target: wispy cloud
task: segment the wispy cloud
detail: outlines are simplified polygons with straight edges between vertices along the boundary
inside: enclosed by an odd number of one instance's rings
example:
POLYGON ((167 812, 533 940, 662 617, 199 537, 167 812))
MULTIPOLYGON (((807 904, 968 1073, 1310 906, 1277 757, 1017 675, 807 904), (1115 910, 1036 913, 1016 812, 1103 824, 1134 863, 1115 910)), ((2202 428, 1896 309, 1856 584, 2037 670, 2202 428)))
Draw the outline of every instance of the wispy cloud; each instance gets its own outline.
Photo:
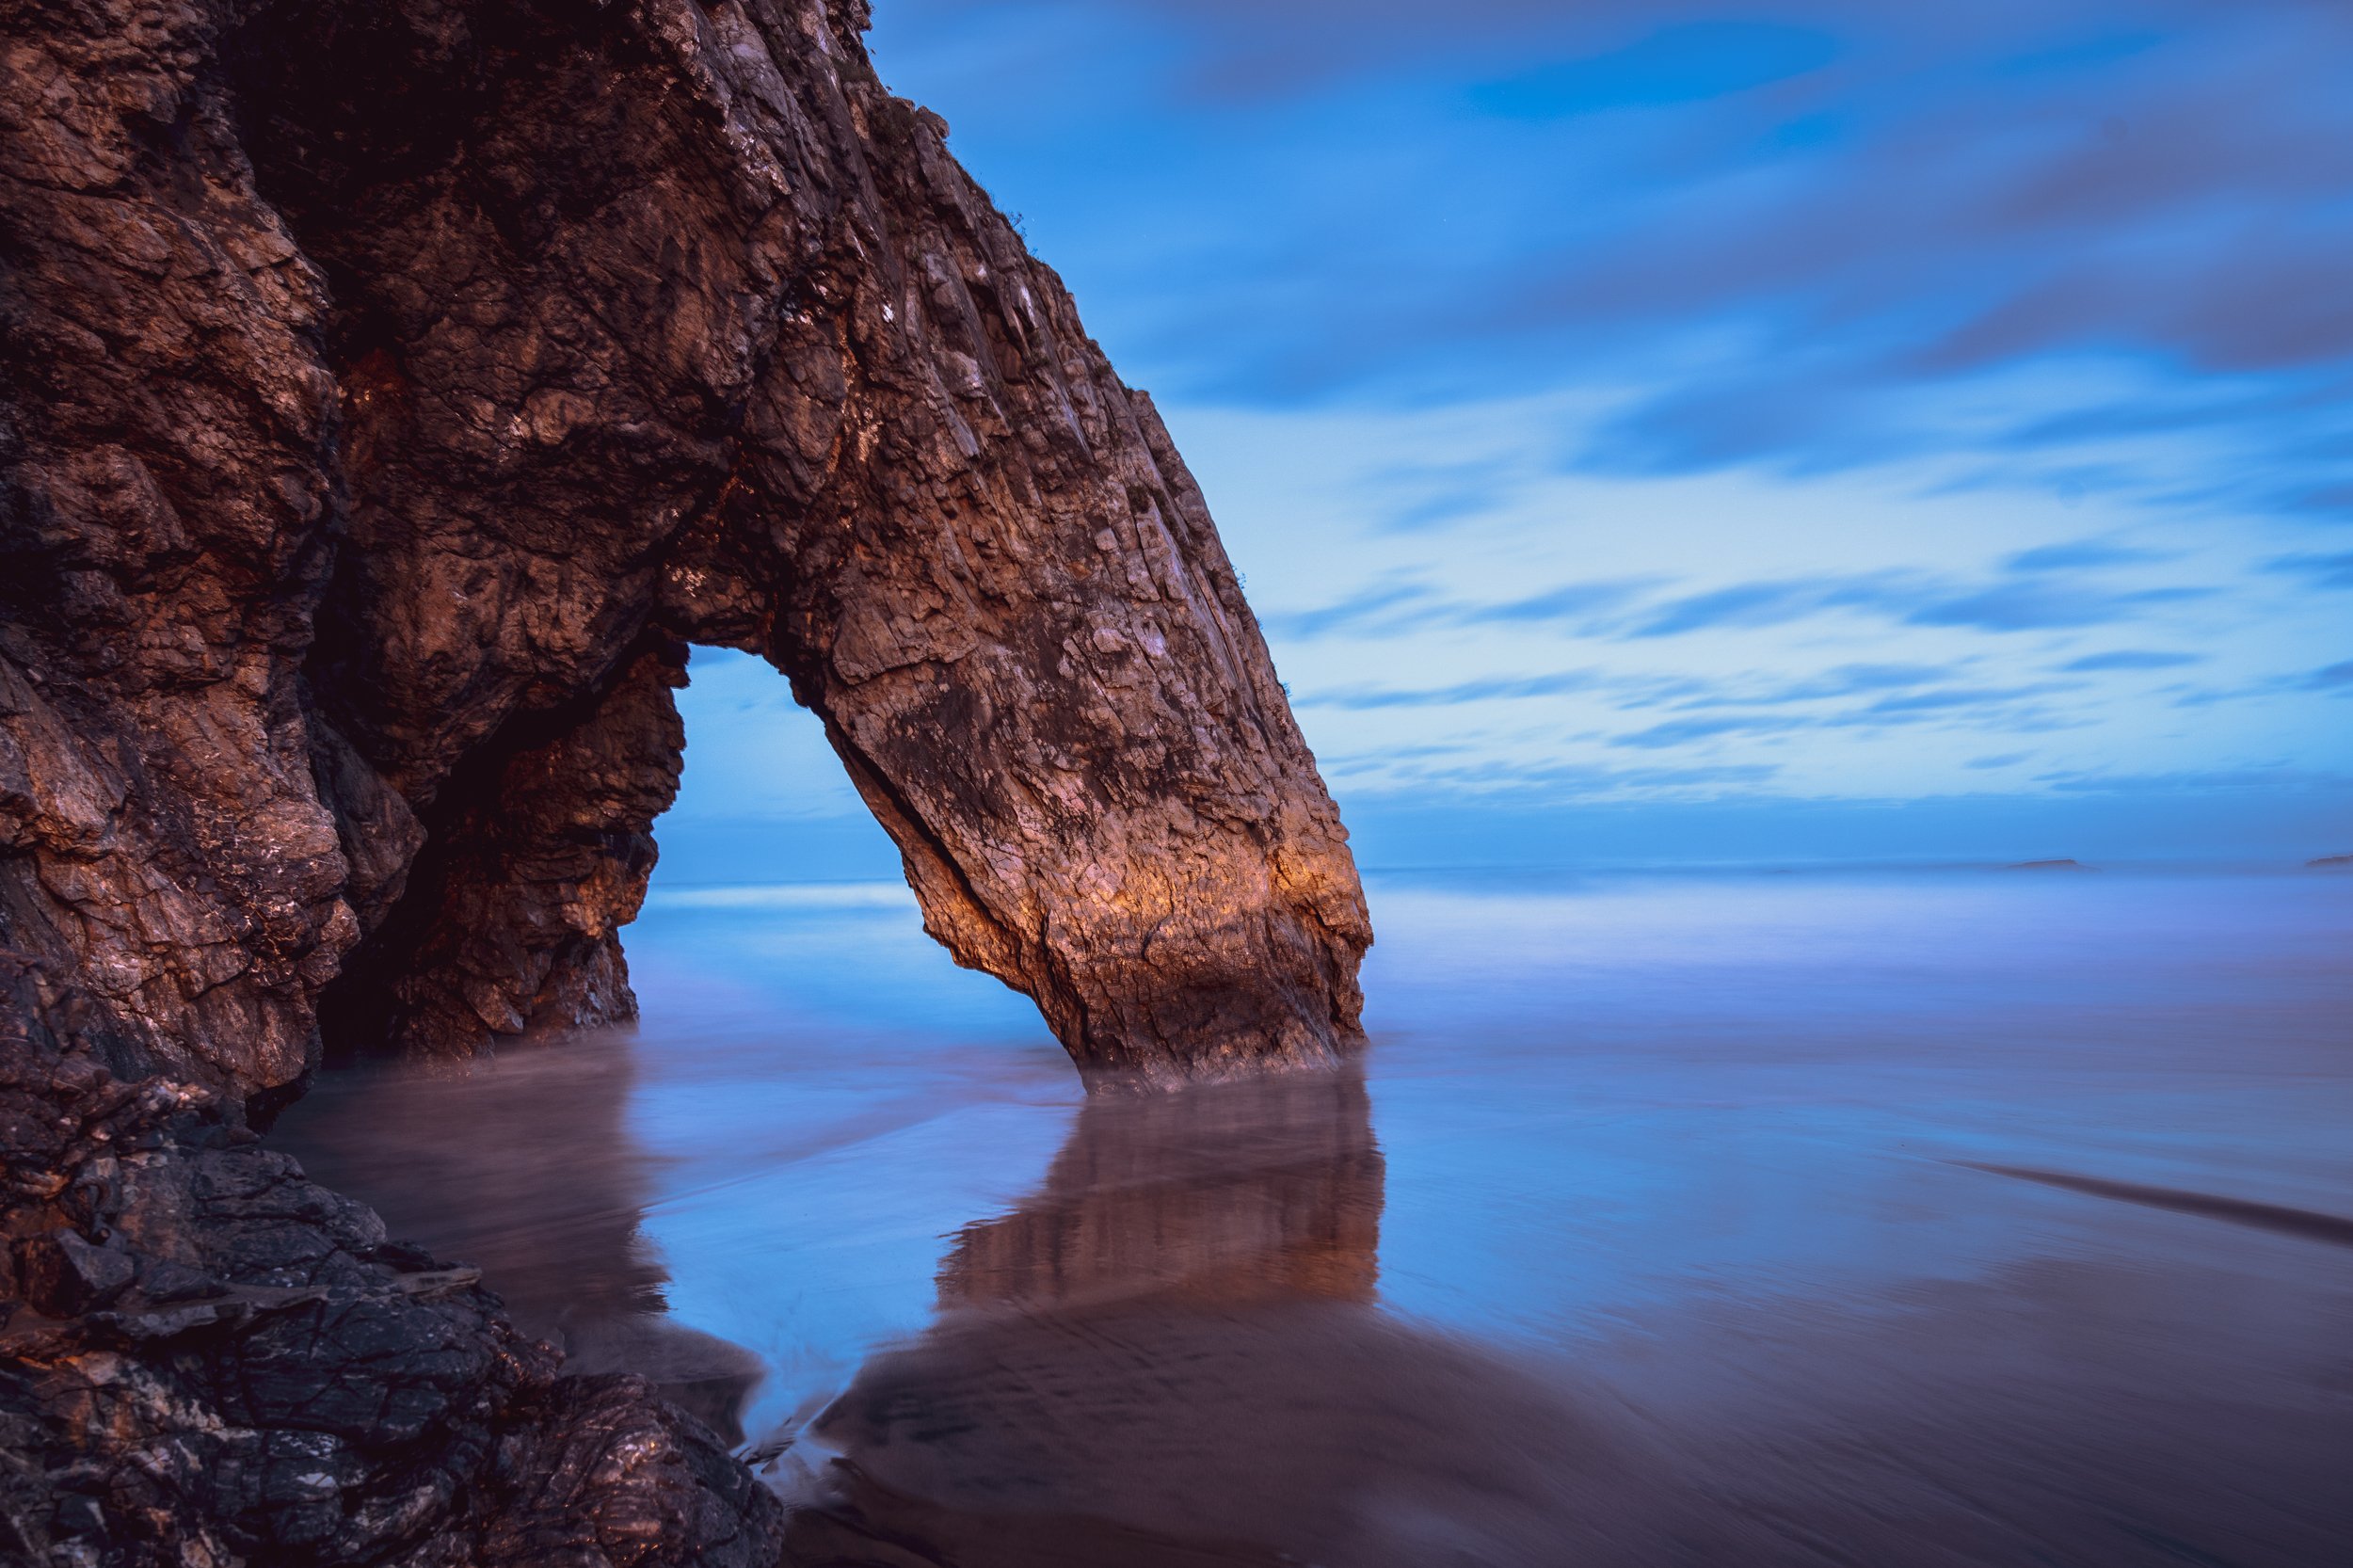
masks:
POLYGON ((2094 626, 2134 619, 2152 608, 2212 597, 2214 588, 2179 586, 2117 592, 2039 581, 2000 584, 1952 597, 1937 597, 1912 609, 1900 617, 1914 625, 1972 627, 1997 632, 2094 626))
POLYGON ((2353 660, 2326 666, 2313 672, 2307 678, 2305 684, 2313 689, 2331 690, 2353 688, 2353 660))
POLYGON ((1698 103, 1744 92, 1819 69, 1838 55, 1837 42, 1820 30, 1758 22, 1691 22, 1669 25, 1616 50, 1539 65, 1472 86, 1467 97, 1481 110, 1508 119, 1550 121, 1615 109, 1698 103))
MULTIPOLYGON (((2353 483, 2294 488, 2275 493, 2275 504, 2280 509, 2333 519, 2353 515, 2353 483)), ((2340 456, 2331 452, 2329 456, 2340 456)))
MULTIPOLYGON (((1653 597, 1657 577, 1576 582, 1521 597, 1481 600, 1442 594, 1424 582, 1400 580, 1377 584, 1329 604, 1300 610, 1271 610, 1260 617, 1272 634, 1305 640, 1343 635, 1394 637, 1431 628, 1524 625, 1556 626, 1583 635, 1655 639, 1705 631, 1772 628, 1828 614, 1865 615, 1913 626, 1965 628, 1996 632, 2075 629, 2132 621, 2158 609, 2214 597, 2213 587, 2186 585, 2117 588, 2070 576, 2057 562, 2044 562, 2029 570, 1976 581, 1915 569, 1756 580, 1663 599, 1653 597)), ((2085 668, 2158 667, 2139 663, 2081 666, 2085 668)), ((2117 655, 2138 662, 2160 655, 2117 655)))
POLYGON ((1338 755, 1325 764, 1340 776, 1361 778, 1383 792, 1405 789, 1423 793, 1437 789, 1574 799, 1639 794, 1718 793, 1753 789, 1775 779, 1783 770, 1778 763, 1754 762, 1625 767, 1565 762, 1513 764, 1488 758, 1449 763, 1424 759, 1401 759, 1379 753, 1338 755))
POLYGON ((2009 706, 2025 698, 2076 688, 2071 684, 2049 682, 2005 688, 1947 688, 1889 696, 1837 722, 1868 722, 1872 717, 1923 714, 1955 710, 2009 706))
POLYGON ((2172 558, 2168 552, 2096 540, 2079 540, 2043 546, 2013 553, 2004 560, 2003 567, 2012 572, 2038 572, 2145 564, 2172 558))
POLYGON ((1527 597, 1465 607, 1460 624, 1504 622, 1556 622, 1582 620, 1597 612, 1625 603, 1653 580, 1571 584, 1527 597))
POLYGON ((2340 772, 2281 764, 2245 767, 2183 770, 2162 773, 2127 773, 2092 770, 2057 771, 2039 776, 2037 781, 2051 789, 2071 792, 2200 792, 2211 791, 2341 791, 2353 787, 2353 777, 2340 772))
POLYGON ((1454 461, 1390 464, 1369 476, 1368 487, 1384 526, 1390 531, 1407 533, 1427 531, 1492 510, 1504 502, 1525 477, 1526 459, 1517 454, 1462 458, 1454 461))
POLYGON ((1671 720, 1610 738, 1611 746, 1660 749, 1737 735, 1772 735, 1805 729, 1878 729, 1932 722, 1938 719, 1966 719, 1977 725, 1993 725, 2014 733, 2061 728, 2072 722, 2031 700, 2078 688, 2071 682, 2041 682, 2018 686, 1992 688, 1942 687, 1896 692, 1861 706, 1810 712, 1722 714, 1671 720))
POLYGON ((1570 583, 1527 596, 1488 600, 1445 596, 1424 582, 1390 582, 1377 584, 1331 603, 1305 610, 1271 610, 1260 615, 1261 624, 1273 634, 1304 640, 1343 635, 1398 636, 1428 629, 1499 624, 1590 626, 1601 613, 1623 606, 1658 580, 1647 579, 1570 583))
POLYGON ((2353 552, 2334 553, 2297 553, 2277 557, 2265 565, 2273 572, 2301 577, 2313 586, 2334 589, 2353 588, 2353 552))
POLYGON ((1402 708, 1449 708, 1475 702, 1593 694, 1619 711, 1667 709, 1698 714, 1710 711, 1817 707, 1860 696, 1889 693, 1862 707, 1836 711, 1844 716, 1789 719, 1752 716, 1696 717, 1655 726, 1656 733, 1687 737, 1744 730, 1755 732, 1807 724, 1865 724, 1882 716, 1974 706, 2074 689, 2072 683, 2048 681, 1996 689, 1945 686, 1961 671, 1960 664, 1849 664, 1799 679, 1727 680, 1675 674, 1638 674, 1594 666, 1529 675, 1501 675, 1425 687, 1360 685, 1296 693, 1299 707, 1368 711, 1402 708))
POLYGON ((1951 664, 1847 664, 1807 678, 1743 690, 1720 682, 1698 695, 1684 696, 1676 705, 1683 708, 1767 707, 1812 703, 1867 693, 1929 685, 1952 679, 1959 667, 1951 664))
POLYGON ((1709 629, 1767 627, 1783 624, 1833 609, 1883 608, 1910 579, 1892 573, 1854 578, 1809 578, 1753 582, 1683 597, 1651 611, 1632 628, 1631 636, 1660 637, 1709 629))
POLYGON ((2086 627, 2132 620, 2157 607, 2208 597, 2215 591, 2206 587, 2172 586, 2121 590, 2057 579, 2056 570, 2028 577, 1972 584, 1927 573, 1898 571, 1751 582, 1673 600, 1640 617, 1628 632, 1635 637, 1662 637, 1705 630, 1778 626, 1831 612, 1871 614, 1915 626, 1962 627, 1993 632, 2019 632, 2086 627))
POLYGON ((1439 687, 1407 688, 1359 686, 1326 692, 1302 694, 1295 698, 1296 705, 1364 711, 1393 708, 1450 707, 1480 701, 1545 696, 1593 690, 1609 683, 1610 678, 1594 671, 1571 671, 1528 677, 1478 679, 1439 687))
POLYGON ((2082 656, 2058 666, 2063 671, 2077 673, 2164 669, 2186 666, 2206 661, 2204 655, 2171 651, 2121 649, 2082 656))
POLYGON ((1390 582, 1372 586, 1335 602, 1308 610, 1291 611, 1267 610, 1258 615, 1262 627, 1272 633, 1305 639, 1369 630, 1398 632, 1427 621, 1432 616, 1443 613, 1443 603, 1430 585, 1415 582, 1390 582))
POLYGON ((1654 749, 1671 747, 1732 734, 1765 734, 1802 728, 1811 721, 1788 716, 1748 715, 1673 720, 1610 738, 1611 746, 1654 749))

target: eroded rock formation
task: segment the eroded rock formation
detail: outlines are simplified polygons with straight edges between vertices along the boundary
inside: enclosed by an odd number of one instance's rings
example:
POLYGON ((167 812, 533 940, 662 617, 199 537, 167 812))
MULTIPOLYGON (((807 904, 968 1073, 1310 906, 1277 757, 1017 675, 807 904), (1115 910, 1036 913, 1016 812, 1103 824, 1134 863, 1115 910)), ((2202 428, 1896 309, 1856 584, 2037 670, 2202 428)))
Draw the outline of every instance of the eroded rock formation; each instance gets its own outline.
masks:
POLYGON ((1177 1078, 1332 1054, 1354 1031, 1365 918, 1342 836, 1193 485, 1150 406, 1113 376, 1062 289, 943 150, 940 122, 881 90, 859 50, 854 8, 715 5, 31 5, 16 0, 8 101, 10 464, 4 808, 11 939, 86 982, 115 1032, 191 1076, 256 1091, 299 1076, 323 990, 344 1042, 460 1054, 488 1035, 601 1020, 629 1008, 614 933, 634 912, 679 741, 664 685, 685 640, 752 648, 788 673, 902 849, 932 929, 959 957, 1030 993, 1080 1061, 1177 1078))
POLYGON ((1197 491, 1147 399, 1115 377, 1060 287, 945 151, 941 122, 884 91, 862 53, 863 0, 0 0, 0 947, 9 967, 6 1145, 10 1486, 70 1501, 21 1516, 19 1551, 158 1553, 201 1522, 219 1553, 356 1561, 510 1560, 535 1507, 624 1521, 582 1560, 724 1560, 765 1546, 737 1470, 637 1386, 557 1387, 476 1286, 440 1274, 248 1141, 243 1117, 295 1092, 323 1048, 465 1055, 494 1037, 626 1017, 632 1008, 616 936, 640 902, 681 744, 672 696, 690 641, 755 650, 789 676, 903 852, 930 928, 956 955, 1031 994, 1080 1063, 1166 1081, 1330 1060, 1354 1037, 1366 915, 1341 832, 1197 491), (593 1463, 594 1434, 684 1456, 651 1480, 593 1463), (418 1412, 375 1437, 360 1410, 418 1412), (237 1392, 285 1373, 278 1405, 237 1392), (433 1398, 394 1385, 430 1361, 433 1398))

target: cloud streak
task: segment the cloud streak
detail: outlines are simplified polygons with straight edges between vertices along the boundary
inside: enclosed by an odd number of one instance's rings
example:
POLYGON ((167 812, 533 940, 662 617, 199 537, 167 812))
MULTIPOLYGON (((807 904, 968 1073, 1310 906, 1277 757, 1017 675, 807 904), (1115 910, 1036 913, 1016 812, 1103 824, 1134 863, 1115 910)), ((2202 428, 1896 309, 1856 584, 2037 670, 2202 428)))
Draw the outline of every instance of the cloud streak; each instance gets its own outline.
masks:
POLYGON ((1907 625, 2009 632, 2086 628, 2133 621, 2158 610, 2210 598, 2217 590, 2206 586, 2170 585, 2121 589, 2065 577, 2056 566, 2043 565, 2028 574, 1973 581, 1922 570, 1898 570, 1755 580, 1668 598, 1646 597, 1658 579, 1573 582, 1532 595, 1485 600, 1449 596, 1417 580, 1383 582, 1320 607, 1265 612, 1261 624, 1277 636, 1309 641, 1337 636, 1401 636, 1433 628, 1546 626, 1588 636, 1656 640, 1708 631, 1770 629, 1827 615, 1865 615, 1907 625))
POLYGON ((1540 697, 1596 690, 1609 683, 1608 678, 1593 671, 1567 671, 1545 675, 1478 679, 1439 687, 1407 688, 1363 686, 1297 696, 1295 705, 1365 711, 1397 708, 1451 708, 1476 702, 1540 697))
POLYGON ((2071 682, 2045 682, 2005 688, 1937 688, 1892 694, 1865 705, 1818 713, 1759 713, 1723 714, 1671 720, 1610 738, 1610 746, 1660 749, 1737 736, 1776 735, 1802 729, 1882 729, 1948 719, 2016 732, 2064 727, 2069 721, 2029 700, 2076 689, 2071 682))
POLYGON ((2333 553, 2299 553, 2279 557, 2268 563, 2268 570, 2297 577, 2313 586, 2329 589, 2353 589, 2353 552, 2333 553))
POLYGON ((2206 656, 2181 652, 2122 649, 2083 656, 2059 666, 2062 670, 2073 673, 2156 670, 2184 667, 2204 662, 2206 656))
POLYGON ((1425 582, 1394 580, 1376 584, 1340 600, 1306 610, 1270 610, 1260 614, 1261 626, 1277 636, 1306 640, 1341 636, 1398 637, 1427 630, 1500 624, 1575 627, 1598 625, 1602 615, 1625 604, 1658 580, 1645 579, 1567 583, 1533 595, 1485 600, 1446 596, 1425 582))

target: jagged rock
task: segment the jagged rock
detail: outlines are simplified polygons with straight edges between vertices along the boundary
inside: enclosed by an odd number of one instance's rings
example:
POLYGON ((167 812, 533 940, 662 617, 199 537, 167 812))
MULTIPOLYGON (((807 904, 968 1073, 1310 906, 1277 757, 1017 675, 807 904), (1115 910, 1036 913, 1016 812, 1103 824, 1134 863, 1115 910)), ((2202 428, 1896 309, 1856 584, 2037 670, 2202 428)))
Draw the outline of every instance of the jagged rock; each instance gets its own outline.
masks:
POLYGON ((106 1306, 130 1287, 139 1272, 137 1261, 122 1247, 90 1243, 71 1228, 63 1228, 18 1240, 13 1249, 21 1296, 38 1310, 66 1318, 106 1306))
POLYGON ((0 1320, 0 1557, 39 1563, 310 1562, 337 1564, 775 1563, 784 1512, 710 1432, 631 1377, 559 1378, 556 1355, 513 1333, 475 1270, 444 1268, 387 1238, 374 1213, 317 1186, 235 1122, 235 1103, 164 1080, 128 1085, 39 1036, 0 1037, 0 1156, 16 1199, 6 1215, 25 1286, 0 1320))
POLYGON ((0 0, 0 1239, 8 1242, 0 1456, 14 1552, 56 1561, 753 1561, 773 1546, 771 1509, 705 1432, 627 1381, 559 1381, 475 1281, 385 1239, 378 1223, 252 1144, 243 1119, 284 1102, 326 1048, 464 1055, 496 1037, 623 1018, 633 1010, 616 936, 641 901, 682 743, 672 697, 690 641, 752 649, 788 675, 902 851, 930 928, 956 955, 1031 994, 1079 1062, 1164 1082, 1331 1060, 1356 1037, 1366 914, 1345 841, 1198 492, 1147 399, 1116 378, 1062 289, 945 151, 943 123, 884 91, 862 53, 863 0, 0 0))

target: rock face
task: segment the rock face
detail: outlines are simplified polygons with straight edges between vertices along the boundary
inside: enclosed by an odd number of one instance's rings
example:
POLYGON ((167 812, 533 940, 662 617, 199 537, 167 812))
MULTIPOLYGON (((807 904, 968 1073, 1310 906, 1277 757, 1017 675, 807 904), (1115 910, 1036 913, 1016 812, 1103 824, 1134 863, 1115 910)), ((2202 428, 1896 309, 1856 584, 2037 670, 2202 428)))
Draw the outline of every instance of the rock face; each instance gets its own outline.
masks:
POLYGON ((668 696, 686 640, 753 649, 788 674, 902 851, 932 931, 958 956, 1031 994, 1079 1061, 1172 1080, 1332 1056, 1354 1034, 1366 919, 1345 842, 1200 498, 1147 399, 1118 382, 1061 288, 944 151, 940 121, 882 91, 859 49, 860 8, 651 0, 638 6, 9 2, 7 114, 8 473, 0 799, 9 940, 88 987, 108 1035, 193 1078, 253 1094, 299 1077, 323 1007, 332 1047, 465 1054, 491 1036, 625 1016, 631 1006, 614 933, 635 912, 680 744, 668 696))
POLYGON ((161 1554, 176 1540, 274 1561, 750 1560, 768 1548, 760 1505, 707 1434, 627 1382, 555 1381, 479 1289, 382 1240, 372 1220, 251 1145, 243 1118, 293 1094, 323 1050, 468 1055, 496 1037, 624 1018, 633 1010, 616 933, 638 908, 683 740, 672 699, 691 641, 754 650, 790 677, 902 852, 930 928, 958 957, 1031 994, 1080 1065, 1165 1082, 1331 1060, 1355 1039, 1367 917, 1344 839, 1197 491, 1146 398, 1117 380, 1060 287, 944 150, 942 123, 883 90, 862 53, 863 0, 0 0, 0 955, 7 965, 8 1368, 0 1394, 24 1552, 161 1554))

